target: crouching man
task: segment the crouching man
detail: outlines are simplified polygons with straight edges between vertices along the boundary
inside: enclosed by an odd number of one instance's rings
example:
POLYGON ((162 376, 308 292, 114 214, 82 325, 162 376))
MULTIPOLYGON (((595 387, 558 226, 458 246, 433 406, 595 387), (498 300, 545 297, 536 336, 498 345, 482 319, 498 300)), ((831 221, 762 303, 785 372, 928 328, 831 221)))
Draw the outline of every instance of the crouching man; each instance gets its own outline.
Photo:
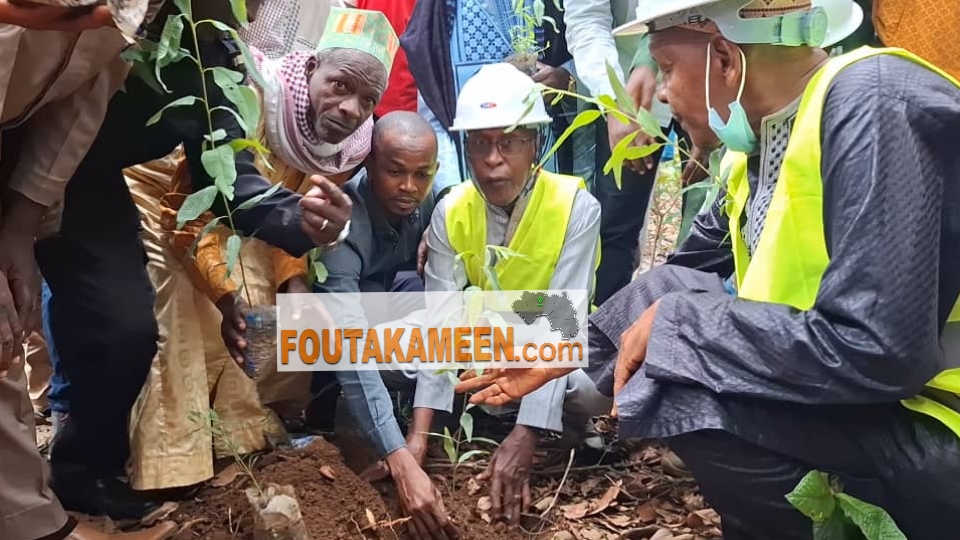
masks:
MULTIPOLYGON (((727 182, 712 211, 699 214, 690 236, 667 264, 640 277, 590 316, 591 375, 604 392, 615 393, 621 437, 663 438, 690 468, 706 498, 721 515, 724 539, 810 539, 814 525, 784 498, 811 469, 838 476, 847 494, 885 508, 910 540, 936 540, 950 534, 960 507, 960 370, 960 204, 960 159, 951 140, 960 125, 960 82, 906 50, 862 48, 832 59, 823 49, 854 32, 863 16, 851 0, 828 2, 719 0, 682 2, 658 0, 639 7, 636 28, 650 32, 650 53, 665 75, 659 98, 669 104, 698 148, 726 147, 727 182)), ((523 396, 563 370, 519 369, 481 375, 459 389, 490 385, 472 399, 496 404, 523 396)))
MULTIPOLYGON (((549 173, 536 167, 544 151, 543 145, 551 120, 539 98, 527 112, 535 82, 508 63, 485 66, 465 84, 459 96, 453 130, 464 133, 464 146, 472 179, 456 187, 439 202, 431 220, 425 276, 426 292, 459 291, 471 286, 492 290, 482 266, 482 256, 457 258, 459 254, 481 254, 490 246, 503 246, 517 256, 494 262, 494 270, 501 290, 587 290, 592 300, 599 254, 600 204, 584 188, 583 179, 549 173)), ((489 466, 479 479, 490 480, 494 514, 519 525, 521 511, 531 504, 528 478, 537 444, 543 434, 563 432, 565 422, 578 431, 594 416, 609 411, 611 400, 601 395, 583 372, 575 371, 526 396, 516 409, 489 411, 495 414, 516 413, 516 425, 493 455, 489 466)), ((423 414, 427 423, 435 410, 452 411, 454 399, 453 385, 446 374, 423 370, 419 378, 413 414, 423 414)))

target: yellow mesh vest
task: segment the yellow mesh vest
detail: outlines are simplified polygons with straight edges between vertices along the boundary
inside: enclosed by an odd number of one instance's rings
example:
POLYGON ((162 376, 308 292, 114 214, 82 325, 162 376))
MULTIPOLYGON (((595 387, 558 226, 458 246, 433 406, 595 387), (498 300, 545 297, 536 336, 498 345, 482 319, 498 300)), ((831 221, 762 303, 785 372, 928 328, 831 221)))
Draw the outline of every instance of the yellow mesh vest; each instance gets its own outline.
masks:
MULTIPOLYGON (((578 190, 586 188, 582 179, 542 171, 536 181, 526 208, 513 237, 506 248, 518 255, 510 257, 498 257, 494 268, 501 290, 548 290, 562 249, 575 197, 578 190)), ((464 265, 469 284, 487 290, 493 289, 483 270, 486 245, 486 202, 472 182, 464 182, 452 190, 447 197, 450 201, 446 212, 447 234, 452 247, 464 265)))
MULTIPOLYGON (((861 59, 880 54, 891 54, 909 59, 946 77, 960 88, 960 83, 941 70, 903 49, 877 49, 865 47, 835 58, 811 78, 802 98, 781 169, 756 250, 751 258, 741 234, 740 220, 749 197, 749 185, 746 172, 747 155, 728 151, 721 165, 728 178, 727 190, 728 196, 727 206, 739 297, 751 300, 786 304, 802 310, 813 308, 823 274, 829 262, 824 233, 822 202, 821 153, 820 134, 823 106, 831 81, 844 68, 861 59)), ((960 413, 926 396, 919 396, 901 402, 912 410, 935 417, 960 436, 960 413)), ((960 368, 945 370, 927 384, 928 388, 960 395, 960 368)), ((960 323, 960 300, 948 318, 950 323, 960 323)))

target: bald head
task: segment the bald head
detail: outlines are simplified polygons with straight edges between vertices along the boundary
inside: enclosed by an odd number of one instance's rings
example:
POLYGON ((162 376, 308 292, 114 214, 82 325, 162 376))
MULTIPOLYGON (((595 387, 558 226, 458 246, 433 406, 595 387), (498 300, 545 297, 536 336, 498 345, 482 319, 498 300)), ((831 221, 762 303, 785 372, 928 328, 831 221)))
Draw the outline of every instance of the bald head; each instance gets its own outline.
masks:
POLYGON ((419 206, 429 192, 438 167, 437 156, 437 138, 430 124, 416 113, 404 111, 397 111, 386 114, 375 123, 372 138, 371 152, 367 160, 367 170, 376 198, 388 219, 397 222, 412 214, 419 206))
POLYGON ((437 145, 436 135, 429 123, 419 115, 413 112, 405 111, 394 111, 383 116, 375 123, 372 138, 372 152, 376 152, 379 147, 385 147, 404 142, 432 150, 435 158, 437 145))

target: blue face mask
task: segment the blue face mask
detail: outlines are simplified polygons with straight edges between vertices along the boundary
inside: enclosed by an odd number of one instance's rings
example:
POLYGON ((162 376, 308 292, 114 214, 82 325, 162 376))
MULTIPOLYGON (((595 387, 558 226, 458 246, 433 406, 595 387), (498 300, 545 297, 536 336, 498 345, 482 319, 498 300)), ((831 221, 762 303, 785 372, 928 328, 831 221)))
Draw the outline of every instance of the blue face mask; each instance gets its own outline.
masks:
POLYGON ((744 88, 746 73, 746 61, 742 49, 740 52, 743 70, 740 86, 736 100, 728 105, 729 111, 729 119, 725 124, 716 109, 710 106, 710 70, 711 44, 708 43, 706 77, 706 103, 708 111, 709 126, 723 144, 733 151, 751 154, 758 147, 758 141, 750 125, 749 120, 740 102, 744 88))

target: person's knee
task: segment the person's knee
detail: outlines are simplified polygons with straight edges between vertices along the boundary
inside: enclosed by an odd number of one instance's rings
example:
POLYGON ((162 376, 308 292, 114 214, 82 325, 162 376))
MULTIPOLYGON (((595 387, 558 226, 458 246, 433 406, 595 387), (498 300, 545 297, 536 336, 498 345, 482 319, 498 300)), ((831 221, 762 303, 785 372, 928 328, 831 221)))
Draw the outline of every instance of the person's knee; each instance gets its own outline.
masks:
POLYGON ((581 369, 567 376, 567 386, 564 398, 564 410, 566 415, 579 421, 606 414, 612 410, 613 398, 601 393, 591 379, 581 369))

